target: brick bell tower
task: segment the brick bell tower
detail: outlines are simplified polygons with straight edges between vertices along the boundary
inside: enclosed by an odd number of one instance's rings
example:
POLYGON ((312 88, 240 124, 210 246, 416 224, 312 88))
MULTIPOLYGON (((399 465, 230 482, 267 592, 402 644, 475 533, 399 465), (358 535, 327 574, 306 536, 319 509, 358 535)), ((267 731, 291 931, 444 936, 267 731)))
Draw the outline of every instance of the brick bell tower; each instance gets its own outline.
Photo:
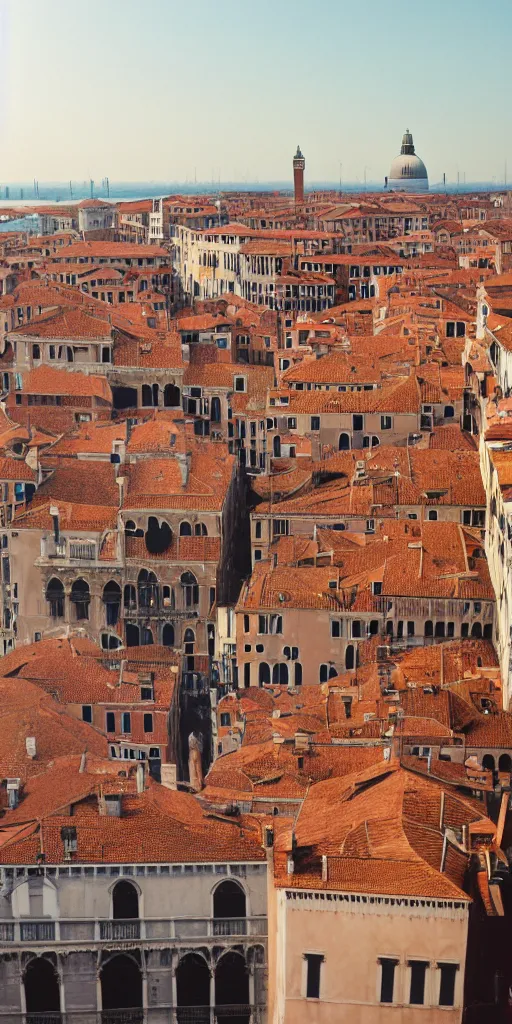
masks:
POLYGON ((304 201, 304 181, 305 159, 298 145, 296 153, 293 159, 294 189, 294 193, 295 205, 301 205, 304 201))

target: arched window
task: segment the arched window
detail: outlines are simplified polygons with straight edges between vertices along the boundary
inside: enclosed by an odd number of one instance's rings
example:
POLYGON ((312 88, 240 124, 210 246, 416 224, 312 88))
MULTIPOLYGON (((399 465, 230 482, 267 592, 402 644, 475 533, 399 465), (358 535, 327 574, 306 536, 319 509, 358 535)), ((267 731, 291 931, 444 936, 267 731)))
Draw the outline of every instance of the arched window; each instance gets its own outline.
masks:
POLYGON ((428 619, 425 623, 424 630, 424 636, 427 637, 433 637, 434 633, 433 626, 433 622, 429 620, 428 619))
POLYGON ((199 602, 199 589, 196 577, 188 570, 181 575, 181 583, 183 590, 184 604, 186 608, 191 608, 197 606, 199 602))
POLYGON ((117 582, 111 580, 104 586, 102 598, 106 609, 106 626, 115 626, 118 622, 121 599, 121 589, 117 582))
POLYGON ((170 382, 164 386, 164 407, 180 407, 181 401, 180 388, 170 382))
POLYGON ((302 664, 298 661, 294 663, 294 685, 299 687, 302 683, 302 664))
POLYGON ((512 760, 509 754, 505 753, 500 755, 498 763, 498 770, 501 772, 510 774, 512 767, 512 760))
POLYGON ((186 654, 194 654, 195 636, 194 630, 189 627, 185 631, 183 639, 184 645, 184 650, 186 654))
POLYGON ((351 445, 350 442, 350 438, 349 434, 344 432, 340 434, 339 441, 339 450, 350 450, 351 445))
POLYGON ((268 664, 264 662, 260 662, 258 670, 258 682, 260 687, 267 684, 270 684, 271 680, 271 675, 270 668, 268 664))
POLYGON ((88 620, 89 616, 90 592, 89 587, 86 581, 81 578, 73 583, 71 590, 71 600, 75 607, 75 615, 77 621, 84 620, 88 620))
POLYGON ((278 663, 273 666, 272 673, 272 683, 276 685, 283 685, 287 686, 289 678, 288 667, 287 663, 278 663))
MULTIPOLYGON (((246 896, 244 891, 240 884, 233 880, 225 880, 220 883, 214 891, 213 898, 213 916, 215 920, 220 919, 241 919, 246 917, 246 896)), ((214 934, 222 934, 223 931, 214 929, 214 934)))
POLYGON ((159 606, 159 590, 157 578, 154 572, 144 569, 139 572, 137 583, 139 609, 147 609, 149 613, 152 610, 157 610, 159 606))
POLYGON ((122 642, 119 637, 113 634, 107 633, 101 633, 101 646, 103 650, 113 650, 117 649, 122 646, 122 642))
POLYGON ((183 521, 180 523, 179 532, 180 536, 192 536, 192 529, 191 524, 187 521, 183 521))
POLYGON ((220 398, 214 395, 211 400, 211 409, 210 418, 212 422, 217 423, 221 422, 221 407, 220 398))
POLYGON ((275 435, 273 439, 273 454, 274 458, 281 458, 281 441, 279 435, 275 435))
POLYGON ((126 919, 137 920, 139 917, 139 899, 138 892, 134 885, 130 881, 124 880, 120 880, 114 887, 112 895, 112 917, 115 919, 126 919))
POLYGON ((473 623, 471 630, 471 636, 475 638, 482 638, 482 627, 480 622, 477 621, 473 623))
POLYGON ((54 618, 60 618, 64 617, 64 588, 62 583, 58 578, 54 577, 50 579, 47 585, 46 592, 46 599, 49 603, 50 607, 50 615, 54 618))
POLYGON ((194 530, 195 536, 207 536, 208 534, 207 528, 205 524, 201 522, 195 524, 194 530))
POLYGON ((486 770, 495 771, 495 761, 493 756, 489 754, 485 754, 482 760, 482 767, 486 770))
POLYGON ((145 626, 141 626, 141 645, 146 646, 153 645, 154 640, 153 637, 153 633, 151 629, 145 626))
POLYGON ((128 622, 126 625, 126 647, 138 647, 140 644, 140 631, 138 625, 128 622))
POLYGON ((355 665, 355 658, 354 645, 350 644, 346 647, 345 656, 345 669, 349 670, 353 669, 355 665))
POLYGON ((175 634, 174 627, 172 623, 164 623, 162 634, 162 643, 164 646, 173 647, 175 642, 175 634))

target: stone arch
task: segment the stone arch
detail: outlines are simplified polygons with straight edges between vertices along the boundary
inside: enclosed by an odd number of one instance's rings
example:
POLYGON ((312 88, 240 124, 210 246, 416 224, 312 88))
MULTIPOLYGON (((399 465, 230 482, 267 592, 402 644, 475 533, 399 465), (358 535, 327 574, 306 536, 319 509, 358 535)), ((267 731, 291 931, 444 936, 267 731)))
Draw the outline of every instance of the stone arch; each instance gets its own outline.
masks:
POLYGON ((147 549, 150 554, 162 554, 169 548, 172 542, 172 531, 169 525, 165 520, 160 522, 155 516, 150 516, 148 519, 147 529, 145 535, 145 544, 147 549))
POLYGON ((270 666, 265 662, 260 662, 259 666, 258 675, 259 686, 262 686, 266 684, 270 684, 271 680, 271 675, 270 666))
POLYGON ((200 953, 188 951, 179 960, 176 972, 176 994, 178 1011, 177 1015, 179 1024, 185 1024, 191 1018, 187 1016, 187 1012, 180 1014, 180 1009, 190 1007, 197 1008, 194 1020, 199 1024, 207 1024, 210 1018, 209 1008, 210 1004, 210 969, 204 957, 200 953), (205 1008, 204 1022, 198 1008, 205 1008))
POLYGON ((215 997, 216 1017, 218 1024, 227 1024, 236 1020, 238 1024, 249 1024, 250 1017, 249 1002, 249 979, 246 961, 243 954, 235 950, 229 950, 222 955, 217 962, 215 969, 215 997), (232 1006, 237 1006, 240 1012, 233 1018, 232 1006))
POLYGON ((350 435, 346 432, 342 432, 339 437, 339 441, 338 446, 339 450, 350 450, 351 446, 350 435))
POLYGON ((23 975, 23 980, 27 1014, 52 1013, 60 1013, 60 988, 58 974, 55 966, 46 955, 32 957, 26 965, 23 975))
POLYGON ((493 755, 489 754, 484 754, 482 761, 482 767, 487 770, 495 772, 495 760, 493 755))
POLYGON ((102 964, 100 976, 101 984, 102 1010, 131 1009, 142 1009, 143 1004, 142 993, 142 976, 140 962, 133 956, 127 953, 115 953, 102 964))
POLYGON ((508 753, 504 753, 500 755, 498 763, 498 769, 500 772, 509 773, 512 771, 512 758, 508 753))

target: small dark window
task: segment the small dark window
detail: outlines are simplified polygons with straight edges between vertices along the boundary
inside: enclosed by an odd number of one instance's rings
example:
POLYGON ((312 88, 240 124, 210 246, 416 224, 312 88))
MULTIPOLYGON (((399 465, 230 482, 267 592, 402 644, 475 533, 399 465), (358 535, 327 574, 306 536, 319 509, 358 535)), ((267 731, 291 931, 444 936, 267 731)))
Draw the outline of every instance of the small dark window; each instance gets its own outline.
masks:
POLYGON ((246 688, 250 687, 250 663, 245 663, 244 666, 244 685, 246 688))
POLYGON ((395 970, 397 961, 392 959, 384 958, 380 960, 381 966, 381 980, 380 1003, 393 1003, 395 970))
POLYGON ((143 725, 145 733, 153 733, 153 717, 152 713, 145 713, 143 719, 143 725))
POLYGON ((454 1006, 455 987, 456 973, 459 966, 455 964, 440 964, 439 966, 441 973, 439 1005, 444 1006, 454 1006))
POLYGON ((225 712, 220 714, 220 721, 221 727, 229 727, 231 723, 230 714, 225 712))
POLYGON ((305 958, 307 966, 306 991, 306 997, 318 999, 320 996, 320 986, 321 966, 324 960, 323 954, 305 954, 305 958))
POLYGON ((82 705, 82 720, 88 723, 92 723, 92 705, 82 705))
POLYGON ((115 733, 115 713, 112 711, 106 711, 106 729, 107 733, 115 733))
POLYGON ((244 615, 244 633, 248 633, 250 628, 249 617, 248 615, 244 615))
POLYGON ((124 712, 121 717, 122 721, 122 725, 121 729, 122 733, 128 734, 131 733, 131 712, 124 712))
POLYGON ((318 416, 312 416, 311 419, 311 431, 318 431, 320 428, 320 417, 318 416))
POLYGON ((426 971, 428 964, 424 961, 410 961, 411 978, 410 985, 410 1004, 420 1005, 424 1005, 426 971))
POLYGON ((353 414, 353 430, 363 430, 363 416, 359 414, 353 414))

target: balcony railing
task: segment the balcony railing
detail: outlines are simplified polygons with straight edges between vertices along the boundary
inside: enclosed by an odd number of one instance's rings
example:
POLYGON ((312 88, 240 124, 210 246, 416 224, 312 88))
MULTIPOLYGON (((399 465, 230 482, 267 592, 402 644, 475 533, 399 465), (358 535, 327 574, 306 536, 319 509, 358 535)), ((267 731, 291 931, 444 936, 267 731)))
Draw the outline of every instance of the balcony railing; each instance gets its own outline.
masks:
POLYGON ((265 938, 267 934, 267 917, 260 916, 241 918, 195 918, 191 917, 168 919, 155 918, 122 920, 81 918, 35 921, 18 920, 0 922, 0 945, 27 943, 54 944, 81 943, 85 945, 95 945, 104 942, 122 942, 149 943, 162 940, 168 940, 178 943, 196 943, 217 937, 227 939, 243 936, 265 938))
POLYGON ((100 940, 122 940, 139 939, 141 932, 139 920, 115 920, 111 921, 100 921, 100 940))
POLYGON ((244 1004, 232 1004, 213 1007, 194 1006, 186 1007, 176 1007, 171 1010, 171 1018, 172 1024, 262 1024, 266 1017, 266 1007, 244 1004))
POLYGON ((20 938, 22 942, 45 941, 55 941, 55 921, 31 922, 26 922, 22 921, 20 924, 20 938))
MULTIPOLYGON (((175 1007, 165 1010, 166 1020, 171 1024, 263 1024, 266 1020, 266 1007, 261 1005, 241 1004, 230 1004, 212 1007, 206 1006, 193 1006, 175 1007)), ((128 1008, 99 1011, 82 1009, 76 1011, 9 1014, 9 1018, 18 1021, 22 1024, 85 1024, 145 1024, 148 1018, 147 1010, 140 1008, 128 1008)))

